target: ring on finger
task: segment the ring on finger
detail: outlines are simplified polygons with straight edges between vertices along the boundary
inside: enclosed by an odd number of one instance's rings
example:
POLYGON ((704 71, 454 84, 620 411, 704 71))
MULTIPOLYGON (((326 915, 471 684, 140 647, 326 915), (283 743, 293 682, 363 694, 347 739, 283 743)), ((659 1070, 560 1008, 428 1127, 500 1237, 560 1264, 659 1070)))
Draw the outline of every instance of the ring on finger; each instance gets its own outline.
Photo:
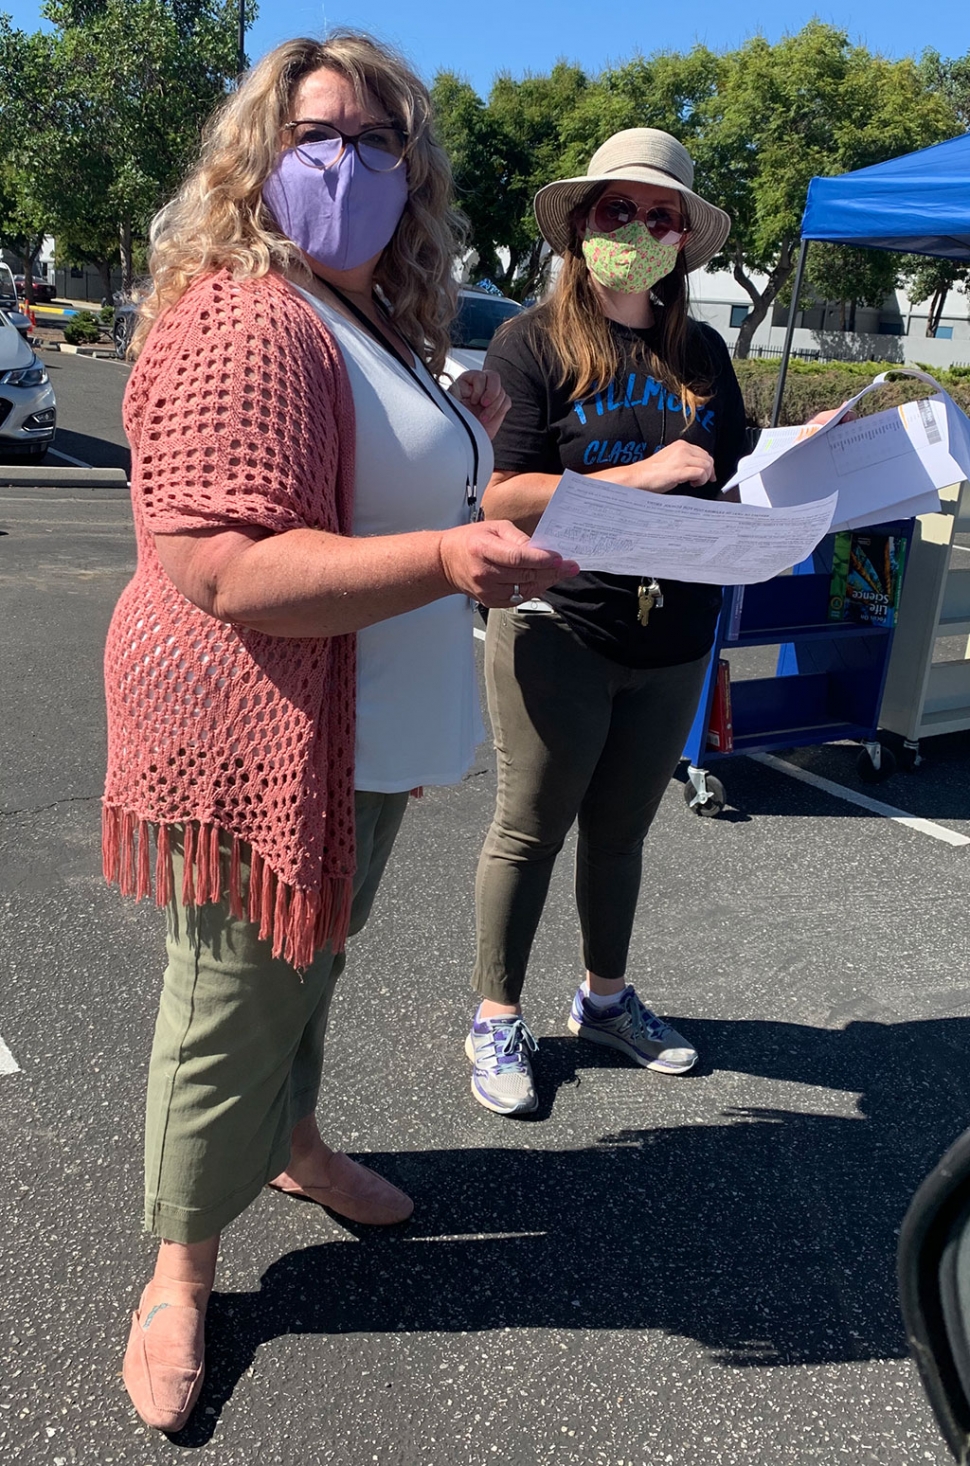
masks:
POLYGON ((509 598, 509 603, 511 607, 516 607, 523 603, 525 598, 521 593, 518 583, 514 584, 512 593, 509 598))

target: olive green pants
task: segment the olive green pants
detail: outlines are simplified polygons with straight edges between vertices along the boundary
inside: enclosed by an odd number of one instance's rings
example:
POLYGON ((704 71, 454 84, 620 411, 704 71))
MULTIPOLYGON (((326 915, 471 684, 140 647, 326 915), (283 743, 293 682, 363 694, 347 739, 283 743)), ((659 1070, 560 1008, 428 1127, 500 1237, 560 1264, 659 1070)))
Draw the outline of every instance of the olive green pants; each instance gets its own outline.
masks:
MULTIPOLYGON (((226 894, 221 902, 186 909, 177 898, 168 908, 167 962, 149 1070, 145 1147, 145 1228, 169 1242, 193 1243, 215 1235, 246 1209, 266 1183, 287 1167, 292 1127, 316 1108, 330 1001, 346 959, 324 949, 302 975, 272 954, 252 923, 232 916, 226 894)), ((366 921, 407 804, 408 794, 356 793, 357 864, 350 932, 358 933, 366 921)), ((173 840, 175 891, 181 891, 181 843, 173 840)), ((228 871, 228 849, 223 852, 224 870, 228 871)))
POLYGON ((709 657, 668 667, 634 669, 618 664, 585 645, 560 616, 499 610, 489 614, 485 656, 488 702, 498 759, 498 788, 495 814, 480 856, 476 881, 477 953, 472 985, 481 997, 504 1004, 518 1004, 556 858, 574 821, 578 823, 575 889, 585 968, 606 979, 624 977, 640 888, 644 840, 679 760, 696 711, 709 657))

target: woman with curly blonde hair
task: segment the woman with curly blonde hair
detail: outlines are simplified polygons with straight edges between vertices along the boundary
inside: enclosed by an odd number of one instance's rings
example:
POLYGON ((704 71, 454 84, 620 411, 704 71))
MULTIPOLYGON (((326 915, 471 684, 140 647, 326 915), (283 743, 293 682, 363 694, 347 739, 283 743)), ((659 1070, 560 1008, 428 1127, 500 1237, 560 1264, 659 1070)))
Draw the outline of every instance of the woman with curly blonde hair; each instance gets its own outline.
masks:
POLYGON ((342 31, 323 41, 294 40, 269 53, 211 121, 198 165, 153 231, 152 292, 142 310, 125 402, 139 566, 115 609, 105 654, 110 747, 104 807, 104 873, 136 898, 150 894, 166 909, 168 958, 149 1071, 146 1137, 146 1227, 160 1239, 157 1265, 133 1318, 123 1375, 134 1405, 146 1423, 171 1432, 185 1424, 203 1384, 203 1323, 222 1231, 267 1185, 367 1224, 399 1223, 413 1210, 402 1191, 324 1143, 314 1119, 328 1010, 348 936, 363 926, 412 789, 461 779, 479 736, 468 597, 497 608, 540 591, 572 570, 506 522, 474 523, 477 486, 491 474, 490 440, 508 405, 495 373, 465 373, 450 396, 437 386, 456 297, 451 271, 457 242, 447 159, 433 137, 428 92, 397 56, 366 36, 342 31))

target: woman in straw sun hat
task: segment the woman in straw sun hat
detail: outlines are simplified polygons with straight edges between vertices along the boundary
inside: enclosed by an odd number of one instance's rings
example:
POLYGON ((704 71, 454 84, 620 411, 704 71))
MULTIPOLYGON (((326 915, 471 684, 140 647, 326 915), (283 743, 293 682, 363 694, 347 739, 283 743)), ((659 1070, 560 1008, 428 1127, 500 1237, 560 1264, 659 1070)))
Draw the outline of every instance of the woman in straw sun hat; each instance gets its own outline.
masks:
MULTIPOLYGON (((626 978, 627 956, 640 885, 643 841, 679 758, 697 706, 720 605, 720 592, 711 586, 655 580, 646 562, 639 577, 586 573, 488 618, 485 672, 499 768, 498 803, 478 866, 475 989, 482 999, 466 1043, 475 1098, 498 1114, 525 1114, 538 1104, 529 1056, 537 1045, 522 1017, 520 998, 531 947, 557 855, 573 822, 578 820, 576 891, 586 972, 567 1022, 576 1035, 619 1050, 639 1065, 673 1075, 691 1069, 698 1055, 687 1040, 645 1006, 626 978)), ((712 498, 733 472, 744 445, 744 406, 726 347, 714 330, 688 317, 688 274, 718 253, 731 229, 729 216, 694 192, 692 159, 677 140, 663 131, 636 127, 614 135, 594 154, 586 175, 550 183, 535 198, 537 226, 562 263, 551 298, 508 323, 490 349, 487 365, 499 372, 513 404, 494 442, 495 469, 484 497, 485 513, 533 530, 564 468, 649 492, 712 498)))

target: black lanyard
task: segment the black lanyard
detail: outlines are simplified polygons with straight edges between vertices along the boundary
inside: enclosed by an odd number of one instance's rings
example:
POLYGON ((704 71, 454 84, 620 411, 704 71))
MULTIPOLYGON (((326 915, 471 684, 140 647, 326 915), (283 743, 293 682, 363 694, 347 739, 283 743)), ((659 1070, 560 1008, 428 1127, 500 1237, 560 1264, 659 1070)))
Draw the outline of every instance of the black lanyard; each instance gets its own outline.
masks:
MULTIPOLYGON (((331 291, 374 340, 394 357, 420 389, 449 420, 457 420, 466 433, 472 448, 472 472, 470 476, 466 473, 465 495, 469 518, 477 518, 479 456, 479 448, 474 430, 450 399, 448 394, 431 378, 434 385, 434 391, 396 347, 376 326, 364 312, 338 288, 328 281, 321 281, 331 291), (446 411, 445 402, 449 405, 446 411)), ((375 296, 375 303, 391 327, 396 330, 380 303, 375 296)))

